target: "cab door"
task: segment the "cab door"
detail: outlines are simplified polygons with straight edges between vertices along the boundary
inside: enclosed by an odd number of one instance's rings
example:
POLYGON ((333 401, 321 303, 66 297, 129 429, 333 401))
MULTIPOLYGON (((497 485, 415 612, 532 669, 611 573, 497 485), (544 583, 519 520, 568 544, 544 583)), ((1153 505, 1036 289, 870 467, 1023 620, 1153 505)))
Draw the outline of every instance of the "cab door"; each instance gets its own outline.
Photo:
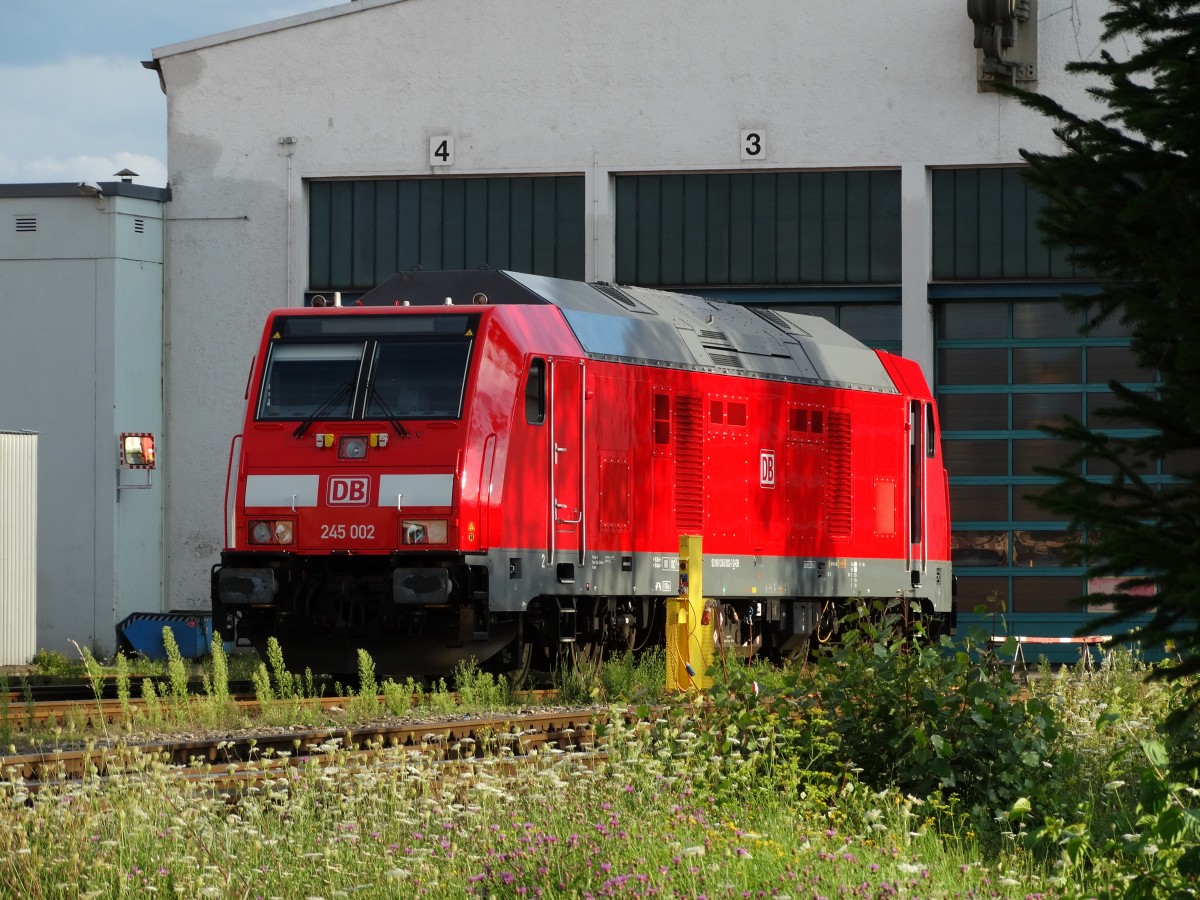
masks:
POLYGON ((577 359, 550 359, 549 367, 550 450, 549 454, 550 516, 551 562, 583 565, 585 551, 585 528, 584 453, 586 436, 585 427, 585 362, 577 359))
POLYGON ((913 588, 918 587, 928 562, 926 488, 928 477, 927 448, 931 439, 930 433, 931 415, 926 404, 919 400, 911 400, 909 406, 908 441, 909 479, 909 565, 913 588))

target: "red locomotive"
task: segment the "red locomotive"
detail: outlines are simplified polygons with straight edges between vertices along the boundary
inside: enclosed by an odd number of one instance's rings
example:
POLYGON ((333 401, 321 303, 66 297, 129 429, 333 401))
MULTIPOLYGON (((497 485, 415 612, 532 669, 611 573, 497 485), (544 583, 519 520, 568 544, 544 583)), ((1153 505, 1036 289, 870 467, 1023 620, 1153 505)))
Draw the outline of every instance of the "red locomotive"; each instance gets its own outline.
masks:
POLYGON ((261 647, 276 636, 289 661, 324 671, 354 671, 358 647, 370 652, 380 672, 426 674, 448 671, 460 659, 489 660, 519 676, 532 661, 571 646, 586 653, 662 640, 666 599, 677 595, 679 535, 703 535, 705 594, 717 600, 723 637, 780 656, 801 652, 811 637, 828 633, 841 601, 851 597, 916 599, 939 628, 954 624, 948 496, 934 402, 916 363, 866 347, 822 319, 658 291, 495 271, 399 273, 348 307, 281 309, 270 313, 250 380, 244 432, 234 439, 226 498, 227 545, 211 577, 215 629, 261 647))

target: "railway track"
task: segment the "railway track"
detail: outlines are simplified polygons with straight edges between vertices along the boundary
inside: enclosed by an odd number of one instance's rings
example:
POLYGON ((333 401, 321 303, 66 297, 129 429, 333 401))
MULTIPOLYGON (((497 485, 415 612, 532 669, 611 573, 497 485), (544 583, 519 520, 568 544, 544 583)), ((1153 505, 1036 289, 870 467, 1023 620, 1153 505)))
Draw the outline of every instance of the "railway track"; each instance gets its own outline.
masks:
MULTIPOLYGON (((80 700, 72 699, 39 701, 5 705, 0 701, 0 725, 6 724, 14 732, 28 732, 72 725, 79 729, 103 730, 111 725, 118 725, 133 714, 146 712, 146 703, 140 699, 86 699, 80 700)), ((300 702, 319 706, 325 713, 347 708, 354 698, 341 696, 312 698, 300 702)), ((258 711, 260 704, 252 693, 230 694, 230 702, 247 715, 252 715, 258 711)), ((521 691, 515 696, 522 702, 534 705, 542 705, 552 700, 556 691, 521 691)), ((175 709, 173 697, 160 697, 159 702, 164 710, 175 709)), ((188 700, 196 707, 210 699, 196 694, 188 700)), ((425 698, 415 694, 412 706, 421 706, 425 698)), ((378 699, 382 706, 384 699, 382 694, 378 699)))
POLYGON ((519 758, 541 748, 578 752, 597 752, 602 741, 597 732, 611 720, 609 711, 588 708, 517 714, 503 714, 430 722, 375 723, 361 726, 276 731, 187 740, 163 740, 0 756, 0 786, 19 782, 26 793, 34 793, 44 784, 142 771, 152 762, 178 767, 190 778, 208 780, 223 790, 245 781, 277 776, 291 767, 345 751, 367 755, 387 752, 401 760, 409 753, 419 754, 425 761, 462 762, 497 756, 519 758))
MULTIPOLYGON (((53 701, 74 702, 79 703, 118 698, 118 679, 114 676, 104 676, 95 683, 85 679, 59 680, 42 680, 35 678, 8 679, 8 691, 0 693, 0 708, 13 708, 53 701)), ((129 682, 140 691, 142 680, 152 681, 161 696, 164 687, 169 686, 169 678, 157 676, 146 679, 131 676, 129 682)), ((248 681, 238 681, 229 683, 229 690, 232 694, 253 692, 253 684, 248 681)), ((201 695, 207 691, 201 679, 188 679, 188 694, 201 695)))

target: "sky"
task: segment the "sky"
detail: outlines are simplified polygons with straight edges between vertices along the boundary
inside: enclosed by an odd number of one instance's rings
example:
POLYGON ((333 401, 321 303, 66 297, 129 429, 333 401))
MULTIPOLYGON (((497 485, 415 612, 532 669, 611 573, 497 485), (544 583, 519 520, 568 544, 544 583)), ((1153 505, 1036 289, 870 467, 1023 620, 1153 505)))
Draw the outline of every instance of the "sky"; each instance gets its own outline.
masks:
POLYGON ((135 183, 164 187, 167 179, 166 98, 159 86, 157 73, 141 66, 160 47, 339 4, 339 0, 0 0, 0 183, 113 181, 115 173, 126 168, 138 173, 135 183))

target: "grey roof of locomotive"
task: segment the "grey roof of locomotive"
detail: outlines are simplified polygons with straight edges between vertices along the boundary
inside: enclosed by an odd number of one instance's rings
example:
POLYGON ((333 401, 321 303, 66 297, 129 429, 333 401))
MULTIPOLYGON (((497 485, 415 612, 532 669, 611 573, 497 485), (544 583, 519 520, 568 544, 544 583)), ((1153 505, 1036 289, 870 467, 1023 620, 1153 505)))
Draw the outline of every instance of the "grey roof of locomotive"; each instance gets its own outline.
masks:
POLYGON ((784 311, 743 306, 709 298, 637 287, 598 284, 506 271, 484 270, 452 272, 401 272, 361 297, 363 306, 426 305, 515 304, 551 304, 559 308, 589 358, 811 383, 896 394, 896 388, 875 352, 824 319, 784 311))

